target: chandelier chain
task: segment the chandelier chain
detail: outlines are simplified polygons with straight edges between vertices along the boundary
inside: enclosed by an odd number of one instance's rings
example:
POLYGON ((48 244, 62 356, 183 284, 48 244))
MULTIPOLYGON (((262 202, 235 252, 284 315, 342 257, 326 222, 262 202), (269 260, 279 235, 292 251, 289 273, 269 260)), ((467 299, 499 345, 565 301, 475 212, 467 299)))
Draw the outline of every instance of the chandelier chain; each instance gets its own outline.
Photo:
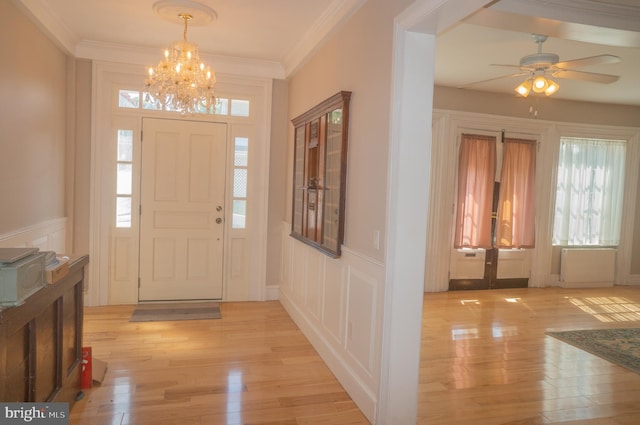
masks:
POLYGON ((188 21, 192 19, 192 16, 188 14, 181 14, 179 15, 184 21, 184 27, 183 38, 185 42, 187 41, 187 37, 188 21))

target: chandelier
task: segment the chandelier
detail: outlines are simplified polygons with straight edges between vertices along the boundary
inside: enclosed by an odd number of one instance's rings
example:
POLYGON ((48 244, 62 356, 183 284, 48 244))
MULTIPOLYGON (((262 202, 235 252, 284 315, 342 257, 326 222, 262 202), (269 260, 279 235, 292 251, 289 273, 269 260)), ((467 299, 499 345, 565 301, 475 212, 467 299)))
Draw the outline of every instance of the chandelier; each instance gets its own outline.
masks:
POLYGON ((146 100, 160 103, 164 109, 174 110, 183 113, 201 113, 207 111, 216 103, 214 88, 216 80, 214 71, 200 60, 197 44, 187 41, 187 33, 188 23, 194 16, 188 13, 181 13, 177 15, 184 21, 184 33, 183 40, 173 42, 170 47, 164 51, 164 57, 156 67, 149 67, 148 76, 145 81, 146 89, 146 100))

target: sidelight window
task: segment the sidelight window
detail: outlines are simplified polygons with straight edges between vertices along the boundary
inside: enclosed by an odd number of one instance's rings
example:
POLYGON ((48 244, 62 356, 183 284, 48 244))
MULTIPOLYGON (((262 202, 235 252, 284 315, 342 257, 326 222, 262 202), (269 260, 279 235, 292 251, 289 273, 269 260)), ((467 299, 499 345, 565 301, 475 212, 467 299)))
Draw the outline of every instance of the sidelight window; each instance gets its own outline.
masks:
POLYGON ((117 133, 116 187, 116 227, 121 228, 131 228, 132 208, 133 154, 133 130, 119 129, 117 133))
POLYGON ((245 137, 235 137, 234 142, 234 162, 233 185, 233 212, 232 227, 238 229, 244 229, 246 226, 247 192, 248 172, 248 148, 249 140, 245 137))

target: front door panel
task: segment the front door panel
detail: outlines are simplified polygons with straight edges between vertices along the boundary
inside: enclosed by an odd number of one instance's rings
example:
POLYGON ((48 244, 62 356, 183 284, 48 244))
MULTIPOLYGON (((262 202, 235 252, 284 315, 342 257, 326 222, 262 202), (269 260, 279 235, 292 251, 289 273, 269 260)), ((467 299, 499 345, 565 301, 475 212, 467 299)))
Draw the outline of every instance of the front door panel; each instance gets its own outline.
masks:
POLYGON ((223 275, 224 219, 225 204, 226 124, 217 123, 145 118, 143 122, 140 235, 140 268, 139 301, 222 299, 223 275))

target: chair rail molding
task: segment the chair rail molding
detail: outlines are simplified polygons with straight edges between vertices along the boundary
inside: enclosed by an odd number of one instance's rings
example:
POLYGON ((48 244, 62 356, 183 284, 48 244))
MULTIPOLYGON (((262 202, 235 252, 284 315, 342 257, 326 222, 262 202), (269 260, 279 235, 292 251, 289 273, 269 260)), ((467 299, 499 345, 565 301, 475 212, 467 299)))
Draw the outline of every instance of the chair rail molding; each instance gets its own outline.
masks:
POLYGON ((61 217, 54 219, 45 221, 23 228, 15 230, 0 236, 0 247, 36 247, 43 251, 48 250, 63 254, 67 252, 66 237, 67 217, 61 217))

